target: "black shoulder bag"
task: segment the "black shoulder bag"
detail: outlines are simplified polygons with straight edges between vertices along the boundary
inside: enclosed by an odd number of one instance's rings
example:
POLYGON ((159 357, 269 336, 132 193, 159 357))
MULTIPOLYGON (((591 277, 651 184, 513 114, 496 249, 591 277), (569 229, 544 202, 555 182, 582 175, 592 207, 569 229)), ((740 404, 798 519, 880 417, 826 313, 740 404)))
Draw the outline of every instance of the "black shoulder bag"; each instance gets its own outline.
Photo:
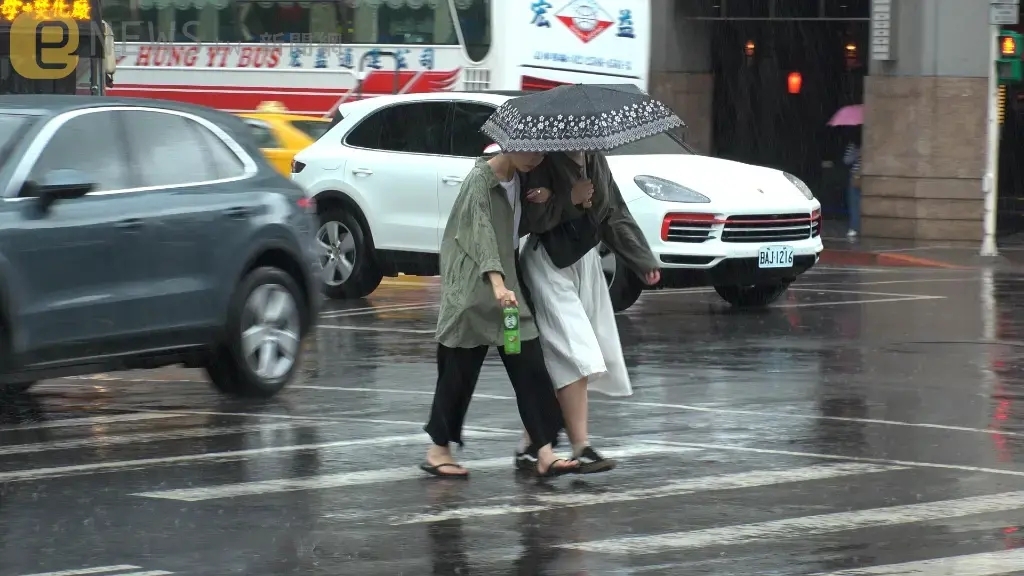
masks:
MULTIPOLYGON (((551 230, 540 235, 540 240, 553 264, 560 268, 566 268, 573 265, 600 243, 600 237, 598 225, 590 211, 584 211, 583 215, 574 219, 563 222, 551 230)), ((583 177, 585 178, 588 171, 584 164, 583 177)))

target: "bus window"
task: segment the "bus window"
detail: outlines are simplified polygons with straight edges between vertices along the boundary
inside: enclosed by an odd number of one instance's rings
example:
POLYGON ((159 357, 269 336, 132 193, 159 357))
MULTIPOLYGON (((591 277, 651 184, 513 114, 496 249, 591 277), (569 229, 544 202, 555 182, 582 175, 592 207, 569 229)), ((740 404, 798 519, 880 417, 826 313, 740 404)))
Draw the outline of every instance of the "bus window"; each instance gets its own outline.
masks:
MULTIPOLYGON (((104 18, 111 22, 117 41, 164 42, 289 42, 292 34, 309 35, 298 39, 303 43, 456 45, 458 38, 448 1, 402 2, 367 0, 320 2, 298 2, 289 0, 101 0, 104 18)), ((490 41, 489 21, 490 0, 455 0, 463 33, 471 55, 486 54, 490 41)))
POLYGON ((488 55, 491 45, 491 0, 456 0, 455 4, 457 9, 458 22, 462 35, 462 42, 470 59, 476 63, 482 62, 488 55))

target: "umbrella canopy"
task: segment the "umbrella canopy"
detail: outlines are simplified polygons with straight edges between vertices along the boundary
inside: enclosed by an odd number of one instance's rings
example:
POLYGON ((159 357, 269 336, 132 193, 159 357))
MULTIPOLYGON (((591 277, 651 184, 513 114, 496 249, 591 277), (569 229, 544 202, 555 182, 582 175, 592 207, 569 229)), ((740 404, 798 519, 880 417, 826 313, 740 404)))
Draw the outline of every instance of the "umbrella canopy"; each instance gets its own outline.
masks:
POLYGON ((484 124, 481 131, 492 139, 506 152, 549 152, 610 150, 684 125, 681 119, 662 103, 637 90, 622 89, 601 85, 576 85, 563 86, 506 101, 484 124))
POLYGON ((837 111, 828 123, 829 126, 859 126, 863 124, 863 105, 851 105, 844 107, 837 111))

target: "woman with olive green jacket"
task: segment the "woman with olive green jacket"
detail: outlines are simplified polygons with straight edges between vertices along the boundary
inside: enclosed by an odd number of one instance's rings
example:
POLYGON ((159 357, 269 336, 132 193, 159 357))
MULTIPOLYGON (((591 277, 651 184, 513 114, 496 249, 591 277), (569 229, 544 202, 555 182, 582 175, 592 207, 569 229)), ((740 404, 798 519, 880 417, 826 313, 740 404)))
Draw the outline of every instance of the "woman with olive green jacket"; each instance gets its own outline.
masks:
POLYGON ((515 391, 521 419, 537 454, 535 470, 539 476, 555 476, 575 471, 579 463, 557 458, 551 448, 563 426, 560 408, 550 378, 547 373, 531 310, 516 297, 520 289, 518 269, 519 223, 522 214, 521 175, 539 165, 544 155, 533 153, 507 153, 479 160, 464 181, 447 223, 440 250, 441 278, 441 302, 436 334, 438 377, 430 418, 425 427, 433 442, 420 469, 437 476, 466 477, 469 473, 454 461, 449 446, 453 442, 461 445, 464 419, 485 357, 490 347, 496 347, 515 391), (521 350, 520 354, 506 354, 503 349, 502 308, 519 305, 521 350))

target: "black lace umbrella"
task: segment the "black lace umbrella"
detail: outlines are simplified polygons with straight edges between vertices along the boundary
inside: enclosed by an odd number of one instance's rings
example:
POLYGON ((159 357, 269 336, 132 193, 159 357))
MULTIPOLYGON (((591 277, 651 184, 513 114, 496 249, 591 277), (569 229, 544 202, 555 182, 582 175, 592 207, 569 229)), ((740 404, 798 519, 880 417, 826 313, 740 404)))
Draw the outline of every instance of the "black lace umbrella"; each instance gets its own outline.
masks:
POLYGON ((492 139, 506 152, 539 152, 602 151, 608 150, 685 125, 667 106, 629 85, 618 86, 576 84, 563 86, 508 100, 483 124, 481 131, 492 139))

